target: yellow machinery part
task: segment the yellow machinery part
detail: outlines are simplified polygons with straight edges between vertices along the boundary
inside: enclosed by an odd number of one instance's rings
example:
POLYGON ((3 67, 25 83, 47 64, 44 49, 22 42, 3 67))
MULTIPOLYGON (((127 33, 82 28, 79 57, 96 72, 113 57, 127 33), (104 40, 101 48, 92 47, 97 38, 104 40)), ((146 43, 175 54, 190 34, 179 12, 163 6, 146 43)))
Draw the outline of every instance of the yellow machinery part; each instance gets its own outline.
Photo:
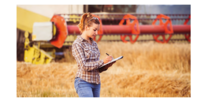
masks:
POLYGON ((56 34, 56 27, 53 23, 53 36, 57 35, 56 34))
POLYGON ((24 56, 24 61, 27 62, 35 64, 46 64, 51 62, 53 58, 54 57, 52 57, 46 53, 42 50, 40 50, 38 46, 33 45, 32 47, 30 46, 29 45, 29 40, 28 36, 29 36, 28 32, 25 32, 25 44, 24 49, 25 47, 24 56))
POLYGON ((33 56, 35 48, 34 47, 30 47, 29 49, 29 47, 25 50, 24 55, 24 61, 26 62, 30 62, 31 63, 33 59, 33 56))
POLYGON ((37 13, 32 12, 28 10, 18 7, 17 8, 17 28, 22 30, 25 31, 29 31, 27 32, 32 33, 32 29, 34 22, 46 22, 50 21, 50 18, 39 14, 37 13))
POLYGON ((51 62, 53 58, 42 50, 40 50, 37 46, 33 45, 33 47, 28 47, 26 51, 25 49, 24 61, 27 62, 34 64, 47 64, 51 62))
MULTIPOLYGON (((17 8, 17 28, 21 30, 25 31, 25 38, 24 49, 25 47, 24 56, 24 61, 27 62, 35 64, 45 64, 50 63, 53 57, 52 57, 46 53, 42 50, 38 49, 40 48, 34 45, 32 46, 33 47, 29 46, 30 41, 28 37, 30 32, 31 34, 34 22, 46 22, 50 21, 50 18, 34 12, 32 12, 28 10, 18 7, 17 8)), ((32 39, 36 38, 34 37, 36 36, 32 36, 32 39)), ((54 26, 54 28, 54 33, 56 30, 54 26)))

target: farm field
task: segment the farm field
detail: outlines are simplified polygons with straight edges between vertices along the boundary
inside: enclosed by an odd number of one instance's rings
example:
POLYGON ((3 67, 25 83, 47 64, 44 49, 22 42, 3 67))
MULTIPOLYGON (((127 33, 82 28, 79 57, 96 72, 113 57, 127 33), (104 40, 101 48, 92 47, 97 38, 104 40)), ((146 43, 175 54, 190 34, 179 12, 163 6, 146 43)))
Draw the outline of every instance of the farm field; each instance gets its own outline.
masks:
MULTIPOLYGON (((147 42, 145 43, 137 42, 134 44, 119 42, 99 42, 98 45, 101 54, 100 59, 104 59, 107 55, 104 53, 108 53, 115 58, 120 56, 124 56, 123 59, 118 61, 111 67, 106 71, 100 74, 101 80, 101 86, 100 97, 191 97, 191 43, 182 42, 165 44, 161 44, 153 42, 147 42)), ((58 62, 53 62, 49 64, 43 65, 34 65, 29 63, 21 62, 17 62, 17 76, 16 80, 17 84, 17 97, 78 97, 74 87, 74 80, 77 69, 77 65, 75 61, 71 56, 71 50, 69 50, 64 53, 66 57, 58 62)))

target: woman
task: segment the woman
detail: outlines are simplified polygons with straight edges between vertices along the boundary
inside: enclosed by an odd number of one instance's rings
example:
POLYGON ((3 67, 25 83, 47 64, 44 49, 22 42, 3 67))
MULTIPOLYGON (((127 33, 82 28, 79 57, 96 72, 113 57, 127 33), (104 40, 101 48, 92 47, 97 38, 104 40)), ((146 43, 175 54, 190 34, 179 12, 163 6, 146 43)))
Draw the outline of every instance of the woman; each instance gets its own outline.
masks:
POLYGON ((93 39, 97 34, 99 27, 100 22, 99 22, 98 18, 94 17, 89 13, 86 13, 82 15, 80 22, 78 25, 78 27, 81 33, 82 33, 81 36, 77 36, 76 40, 73 42, 72 47, 72 54, 74 57, 78 65, 78 69, 75 80, 74 84, 76 91, 80 98, 81 97, 99 97, 100 95, 100 78, 99 73, 100 73, 108 69, 113 63, 109 65, 102 69, 99 69, 99 67, 108 62, 112 60, 114 58, 111 56, 107 56, 105 59, 101 60, 99 59, 100 55, 100 53, 97 44, 93 39))

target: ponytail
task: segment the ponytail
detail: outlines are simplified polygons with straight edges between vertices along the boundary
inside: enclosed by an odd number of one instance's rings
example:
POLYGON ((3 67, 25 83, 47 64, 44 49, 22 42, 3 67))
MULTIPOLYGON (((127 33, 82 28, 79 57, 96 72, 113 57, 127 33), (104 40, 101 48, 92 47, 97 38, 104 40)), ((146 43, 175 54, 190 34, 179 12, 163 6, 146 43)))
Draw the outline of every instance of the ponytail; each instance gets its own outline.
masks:
POLYGON ((85 30, 84 29, 85 25, 90 26, 92 23, 93 22, 97 24, 100 24, 96 22, 100 22, 98 21, 93 21, 93 20, 89 22, 87 21, 89 20, 93 17, 91 13, 86 13, 84 14, 83 14, 78 25, 78 27, 81 33, 85 30))
POLYGON ((84 27, 84 20, 86 19, 87 15, 87 13, 83 14, 78 25, 78 27, 81 33, 82 31, 83 33, 84 27))

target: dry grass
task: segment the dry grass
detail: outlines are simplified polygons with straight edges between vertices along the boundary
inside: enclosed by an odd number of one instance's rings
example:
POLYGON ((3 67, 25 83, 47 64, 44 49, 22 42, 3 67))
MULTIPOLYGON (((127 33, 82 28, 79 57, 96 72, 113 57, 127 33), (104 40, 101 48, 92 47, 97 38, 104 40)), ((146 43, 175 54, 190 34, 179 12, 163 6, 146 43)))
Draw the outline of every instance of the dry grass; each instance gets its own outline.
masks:
MULTIPOLYGON (((105 56, 106 52, 115 57, 124 56, 122 60, 118 61, 109 69, 105 72, 101 73, 101 97, 191 97, 191 75, 190 64, 191 60, 190 51, 190 44, 184 43, 164 44, 152 43, 154 42, 144 43, 127 44, 116 42, 110 43, 103 42, 99 42, 98 45, 101 55, 102 60, 105 56)), ((68 57, 66 58, 72 62, 59 63, 55 62, 45 65, 34 65, 22 62, 17 62, 17 97, 78 97, 75 91, 74 86, 74 78, 77 70, 77 66, 73 59, 73 58, 68 57)))

